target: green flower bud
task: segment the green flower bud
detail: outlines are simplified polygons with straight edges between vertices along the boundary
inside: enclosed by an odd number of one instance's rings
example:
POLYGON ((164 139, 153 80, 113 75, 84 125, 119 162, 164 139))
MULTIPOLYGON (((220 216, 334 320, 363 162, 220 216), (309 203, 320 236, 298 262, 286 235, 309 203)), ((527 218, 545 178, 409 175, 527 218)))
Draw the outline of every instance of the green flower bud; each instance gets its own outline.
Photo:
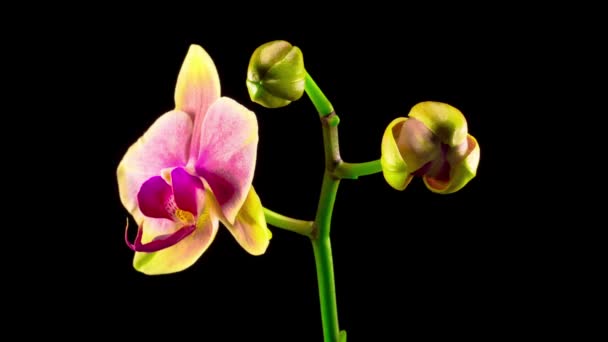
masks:
POLYGON ((398 190, 403 190, 409 183, 414 175, 421 176, 427 188, 436 193, 449 194, 459 190, 475 177, 480 155, 479 146, 475 138, 467 133, 467 124, 465 118, 459 110, 447 104, 435 102, 423 102, 414 106, 409 114, 409 118, 398 118, 389 124, 383 136, 381 162, 384 177, 391 186, 398 190))
POLYGON ((281 40, 276 40, 262 45, 255 50, 251 58, 249 63, 246 83, 251 100, 267 108, 277 108, 285 106, 292 102, 297 100, 303 95, 305 82, 306 72, 304 65, 302 51, 297 47, 292 45, 288 42, 281 40))

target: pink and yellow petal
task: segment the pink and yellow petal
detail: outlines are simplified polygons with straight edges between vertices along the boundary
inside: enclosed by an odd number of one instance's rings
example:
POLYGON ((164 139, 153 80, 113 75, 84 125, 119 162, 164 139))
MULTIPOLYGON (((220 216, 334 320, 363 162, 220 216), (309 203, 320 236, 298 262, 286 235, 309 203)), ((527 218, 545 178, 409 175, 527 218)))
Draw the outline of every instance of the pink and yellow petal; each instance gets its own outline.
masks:
MULTIPOLYGON (((156 275, 174 273, 182 271, 194 264, 207 249, 214 239, 217 233, 219 222, 216 216, 212 214, 212 206, 206 205, 198 219, 195 231, 175 245, 157 252, 149 253, 136 252, 133 262, 134 269, 148 275, 156 275)), ((154 231, 159 229, 145 229, 142 241, 145 243, 155 238, 154 231)))
POLYGON ((200 46, 194 44, 190 46, 177 78, 174 97, 176 109, 183 111, 189 114, 194 122, 194 117, 200 114, 204 115, 212 103, 216 101, 220 96, 220 82, 217 70, 213 61, 206 51, 200 46))
POLYGON ((471 180, 475 177, 480 158, 480 149, 476 140, 473 136, 469 135, 467 136, 468 152, 465 158, 458 164, 451 166, 449 181, 442 181, 432 177, 427 176, 423 176, 423 180, 428 189, 436 193, 443 194, 449 194, 457 191, 461 189, 471 180))
POLYGON ((265 253, 272 235, 267 226, 261 202, 253 187, 252 186, 247 197, 237 216, 234 225, 227 222, 223 222, 227 228, 242 248, 252 255, 260 255, 265 253))
POLYGON ((133 215, 138 224, 142 223, 143 217, 138 207, 137 196, 143 183, 152 177, 159 175, 163 169, 186 165, 187 156, 192 130, 192 121, 186 113, 178 111, 171 111, 158 118, 151 126, 127 151, 117 168, 117 175, 120 199, 125 208, 133 215))
POLYGON ((236 216, 250 189, 254 173, 257 154, 258 132, 257 120, 254 113, 230 98, 222 97, 212 105, 205 117, 202 127, 200 149, 195 166, 196 173, 208 183, 212 190, 224 215, 230 223, 234 223, 236 216))
POLYGON ((413 177, 410 173, 397 145, 396 140, 401 130, 403 123, 408 119, 402 117, 393 120, 387 127, 382 138, 381 149, 381 163, 383 175, 388 184, 392 187, 398 190, 404 190, 407 186, 413 177))
POLYGON ((436 140, 432 131, 427 128, 424 124, 416 119, 409 118, 401 124, 401 128, 398 135, 395 135, 395 140, 401 155, 408 167, 408 170, 413 171, 418 170, 433 160, 440 156, 441 152, 440 144, 436 140))

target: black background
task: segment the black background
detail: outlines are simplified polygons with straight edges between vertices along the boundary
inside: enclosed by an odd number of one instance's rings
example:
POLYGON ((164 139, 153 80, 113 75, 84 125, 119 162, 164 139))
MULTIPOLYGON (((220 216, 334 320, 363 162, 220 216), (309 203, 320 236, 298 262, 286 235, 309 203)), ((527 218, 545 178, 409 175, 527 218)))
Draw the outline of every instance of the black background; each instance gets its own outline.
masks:
POLYGON ((190 268, 178 274, 149 277, 132 269, 132 253, 123 242, 124 224, 128 214, 119 201, 115 171, 126 150, 160 115, 173 108, 173 92, 177 74, 190 44, 201 44, 216 62, 222 85, 222 95, 232 97, 257 113, 260 138, 254 185, 265 206, 283 214, 304 219, 314 218, 323 170, 323 150, 318 116, 307 97, 280 109, 266 109, 250 101, 245 84, 247 65, 254 48, 271 40, 284 39, 301 48, 307 70, 329 98, 341 120, 339 128, 342 158, 350 163, 379 159, 381 138, 386 126, 396 117, 405 116, 415 103, 431 100, 449 103, 462 111, 482 150, 478 176, 458 193, 440 196, 427 190, 420 179, 415 179, 403 193, 388 187, 381 174, 341 181, 331 231, 340 326, 348 331, 350 341, 389 340, 394 336, 439 335, 470 337, 513 336, 534 321, 540 294, 536 280, 544 260, 531 257, 530 244, 523 227, 514 225, 513 197, 504 195, 510 188, 500 170, 505 170, 505 120, 522 95, 509 81, 515 77, 512 62, 525 54, 509 31, 499 30, 493 16, 465 26, 461 20, 447 16, 422 25, 404 20, 383 19, 373 25, 363 19, 343 24, 330 21, 311 30, 284 17, 250 25, 225 23, 225 27, 205 22, 186 22, 176 18, 152 25, 143 25, 117 17, 94 23, 95 30, 70 42, 71 54, 62 62, 76 68, 78 76, 71 86, 83 129, 77 132, 89 149, 81 154, 77 143, 70 145, 84 165, 78 175, 87 181, 74 210, 82 218, 62 240, 71 242, 58 250, 54 275, 39 279, 67 291, 51 292, 52 307, 69 304, 69 316, 53 328, 65 334, 75 319, 91 335, 125 330, 137 336, 194 336, 196 340, 217 341, 246 339, 270 341, 320 341, 322 335, 314 261, 310 244, 304 237, 271 227, 274 234, 266 254, 256 257, 246 254, 223 227, 206 253, 190 268))

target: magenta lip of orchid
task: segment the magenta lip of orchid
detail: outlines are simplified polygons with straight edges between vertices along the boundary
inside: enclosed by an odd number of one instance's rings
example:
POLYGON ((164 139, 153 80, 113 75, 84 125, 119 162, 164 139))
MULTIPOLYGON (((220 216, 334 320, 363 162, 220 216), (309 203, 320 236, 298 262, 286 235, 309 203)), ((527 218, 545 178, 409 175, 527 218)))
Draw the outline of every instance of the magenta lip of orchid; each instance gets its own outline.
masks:
POLYGON ((138 196, 138 202, 142 213, 148 217, 169 219, 183 225, 173 233, 166 235, 160 235, 150 242, 145 244, 141 243, 143 227, 139 226, 137 236, 133 244, 126 241, 128 246, 134 251, 145 252, 155 252, 173 246, 195 231, 196 226, 194 218, 199 216, 196 193, 197 189, 203 189, 203 184, 200 179, 187 173, 184 168, 178 167, 171 171, 171 178, 172 186, 167 183, 161 176, 154 176, 147 180, 142 186, 138 196))

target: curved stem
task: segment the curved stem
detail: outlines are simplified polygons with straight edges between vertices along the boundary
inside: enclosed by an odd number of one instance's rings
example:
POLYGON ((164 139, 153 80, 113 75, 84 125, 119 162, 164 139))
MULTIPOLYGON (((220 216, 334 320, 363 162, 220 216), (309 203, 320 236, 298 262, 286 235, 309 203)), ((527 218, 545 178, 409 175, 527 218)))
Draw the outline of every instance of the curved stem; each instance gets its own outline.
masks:
POLYGON ((345 179, 356 179, 360 176, 364 176, 373 174, 381 172, 382 170, 380 159, 361 163, 352 163, 342 162, 337 165, 334 174, 337 177, 345 179))
POLYGON ((332 254, 330 236, 331 220, 335 201, 340 180, 335 171, 342 162, 340 155, 338 133, 339 118, 335 113, 332 105, 307 72, 305 83, 305 90, 317 110, 321 120, 325 160, 325 168, 315 221, 315 229, 312 233, 311 240, 315 259, 324 339, 325 342, 338 342, 346 338, 345 332, 340 332, 339 328, 332 254))
POLYGON ((309 98, 310 98, 318 112, 321 117, 328 115, 334 111, 333 107, 330 102, 317 85, 309 74, 307 72, 305 79, 305 90, 309 98))
POLYGON ((318 229, 317 236, 311 239, 315 260, 319 293, 323 331, 325 342, 339 342, 339 329, 337 309, 333 262, 330 237, 329 235, 333 208, 339 184, 339 179, 335 178, 326 170, 324 174, 322 188, 316 217, 315 221, 318 229))
POLYGON ((290 231, 295 232, 308 237, 312 237, 314 222, 296 219, 280 214, 271 210, 267 208, 263 208, 265 216, 267 223, 276 227, 290 231))

